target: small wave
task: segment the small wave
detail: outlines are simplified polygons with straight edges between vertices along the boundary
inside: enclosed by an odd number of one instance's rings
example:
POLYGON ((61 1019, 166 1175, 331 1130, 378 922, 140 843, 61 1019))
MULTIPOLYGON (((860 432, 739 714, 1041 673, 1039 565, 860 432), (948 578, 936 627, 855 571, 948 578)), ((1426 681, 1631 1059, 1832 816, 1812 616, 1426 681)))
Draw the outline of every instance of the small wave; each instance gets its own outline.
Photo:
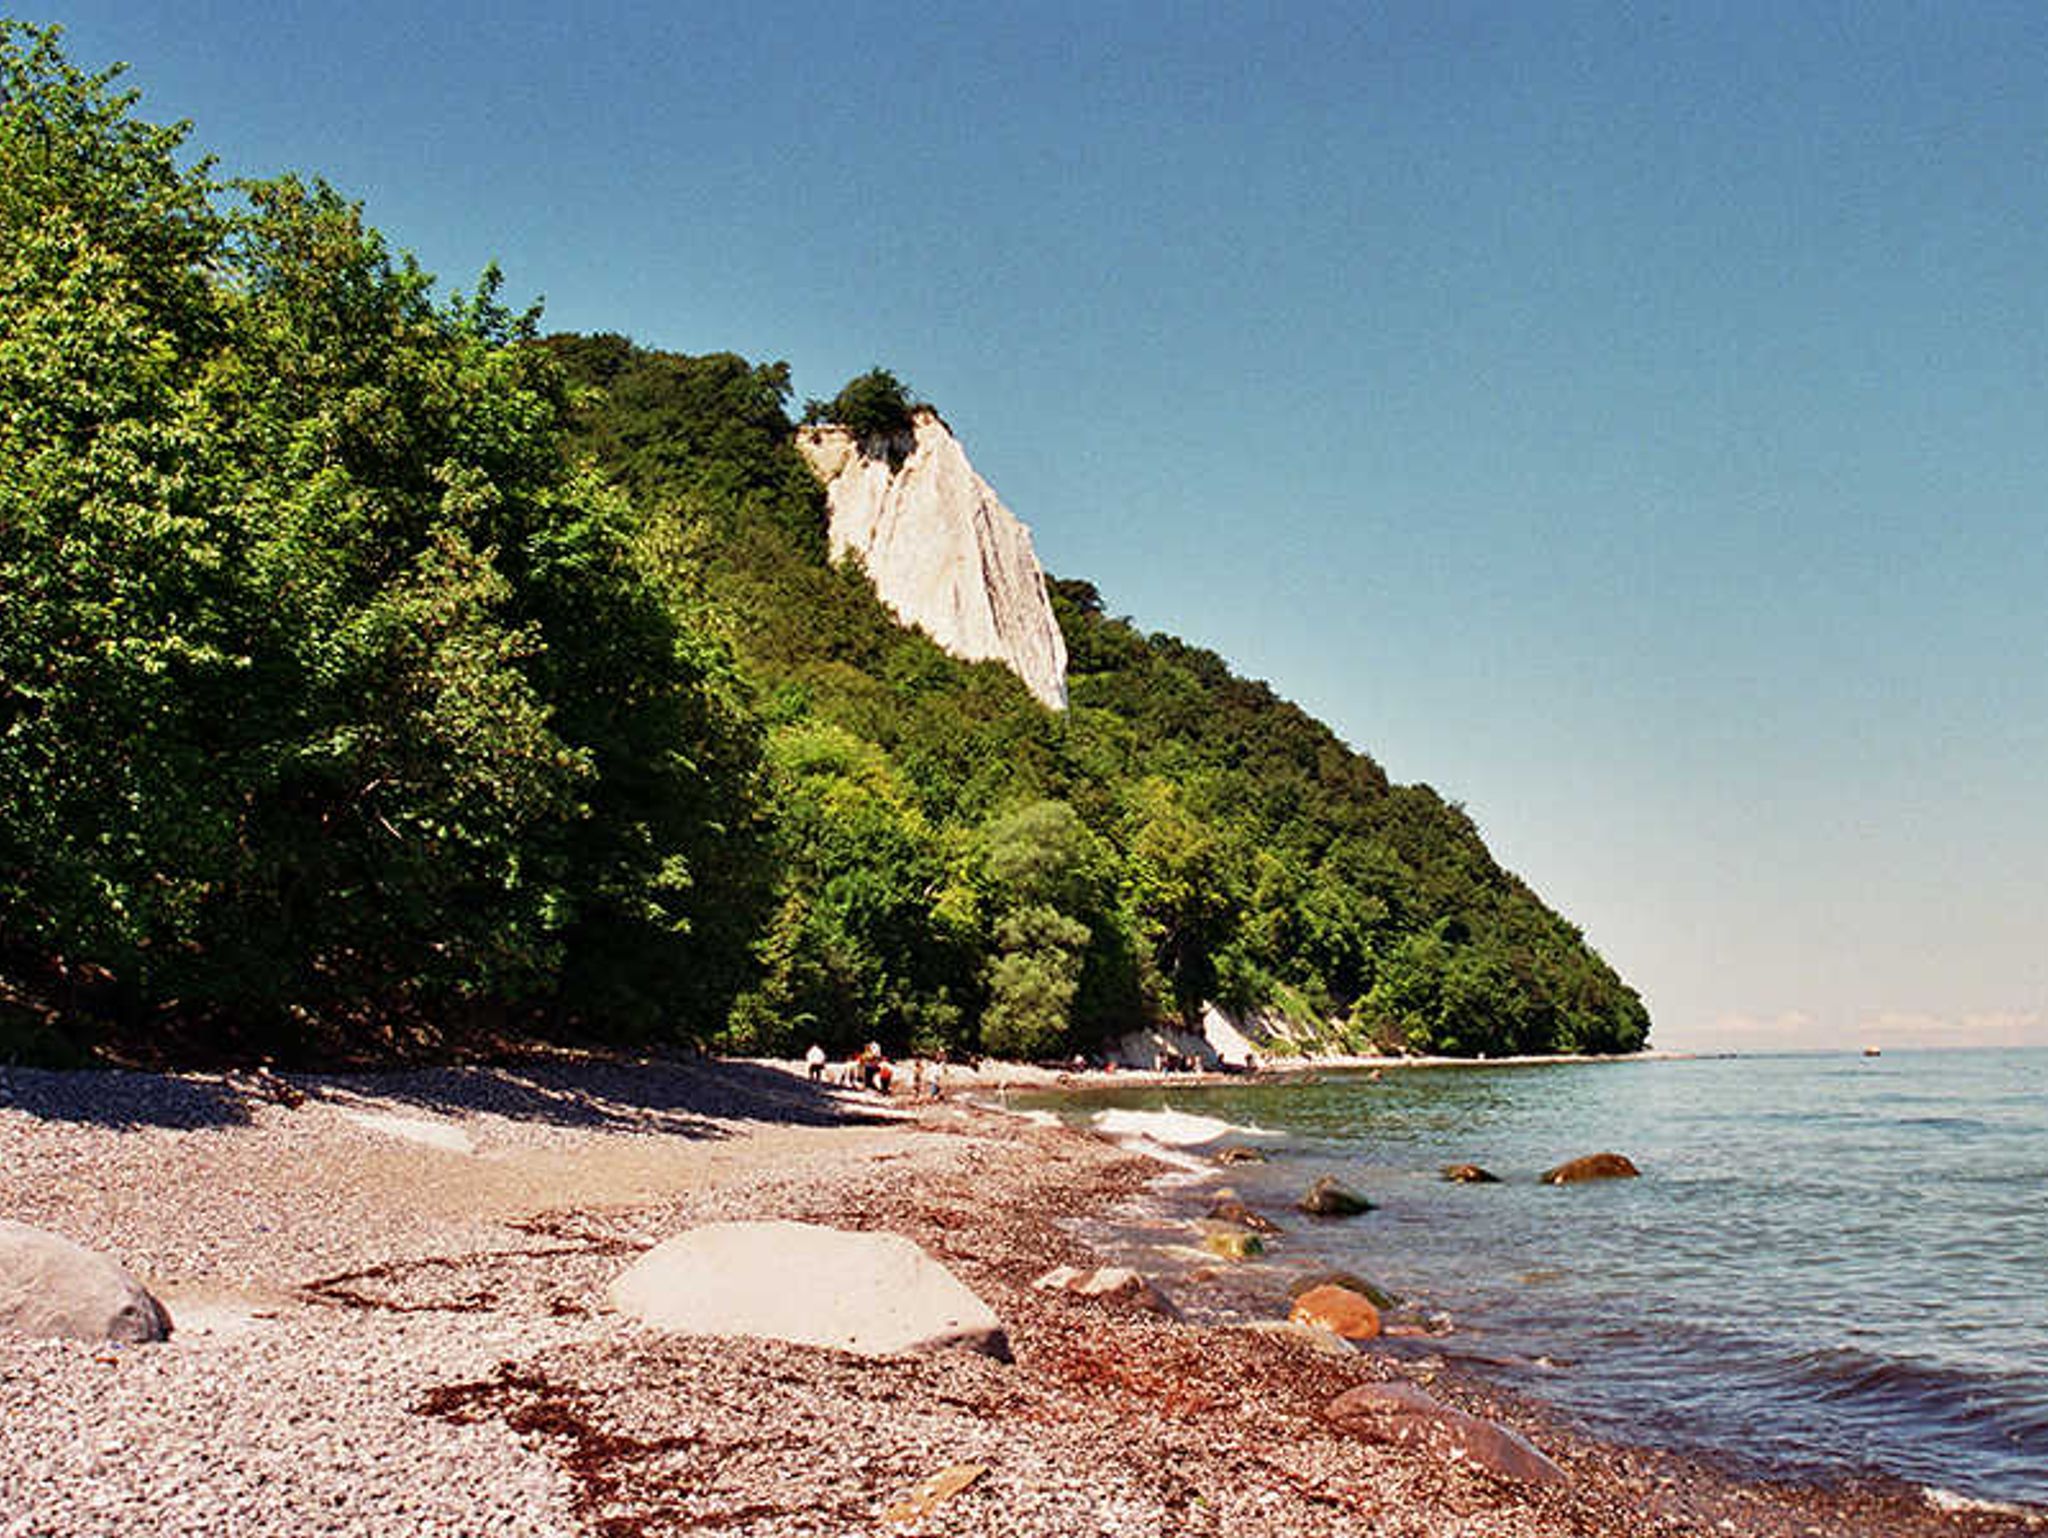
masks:
POLYGON ((1911 1427, 1919 1450, 1913 1454, 1895 1454, 1899 1473, 1924 1480, 1929 1473, 2001 1479, 2012 1494, 2012 1476, 2020 1473, 2027 1499, 2040 1498, 2039 1470, 2048 1464, 2048 1409, 2033 1386, 2020 1374, 1972 1371, 1876 1357, 1852 1348, 1804 1354, 1798 1361, 1813 1397, 1828 1406, 1836 1423, 1892 1432, 1911 1427), (1940 1449, 1936 1468, 1926 1466, 1934 1448, 1940 1449))
POLYGON ((2024 1507, 2009 1503, 1971 1497, 1943 1488, 1929 1486, 1922 1489, 1922 1497, 1929 1506, 1945 1513, 1964 1513, 2006 1516, 2031 1520, 2037 1514, 2024 1507))
POLYGON ((1821 1398, 1836 1401, 1886 1400, 1959 1419, 1974 1419, 2012 1412, 2020 1407, 2005 1397, 1999 1376, 1878 1355, 1850 1345, 1799 1352, 1792 1358, 1802 1377, 1812 1383, 1821 1398))
POLYGON ((1092 1123, 1097 1130, 1116 1138, 1141 1138, 1151 1143, 1171 1148, 1188 1149, 1216 1142, 1228 1136, 1273 1136, 1267 1129, 1235 1124, 1218 1118, 1169 1110, 1148 1111, 1121 1109, 1109 1109, 1096 1113, 1092 1123))
POLYGON ((1992 1133, 2001 1129, 1980 1117, 1949 1114, 1929 1114, 1917 1116, 1899 1116, 1886 1119, 1883 1125, 1890 1131, 1904 1130, 1970 1134, 1992 1133))

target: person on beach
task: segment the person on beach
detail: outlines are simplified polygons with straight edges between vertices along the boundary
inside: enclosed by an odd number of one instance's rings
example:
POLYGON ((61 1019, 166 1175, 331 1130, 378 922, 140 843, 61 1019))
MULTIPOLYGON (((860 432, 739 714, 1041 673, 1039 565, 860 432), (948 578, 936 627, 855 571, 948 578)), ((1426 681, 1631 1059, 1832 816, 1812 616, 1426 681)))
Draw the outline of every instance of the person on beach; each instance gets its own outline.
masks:
POLYGON ((822 1082, 826 1060, 826 1054, 820 1045, 813 1043, 808 1050, 805 1057, 810 1080, 814 1082, 822 1082))

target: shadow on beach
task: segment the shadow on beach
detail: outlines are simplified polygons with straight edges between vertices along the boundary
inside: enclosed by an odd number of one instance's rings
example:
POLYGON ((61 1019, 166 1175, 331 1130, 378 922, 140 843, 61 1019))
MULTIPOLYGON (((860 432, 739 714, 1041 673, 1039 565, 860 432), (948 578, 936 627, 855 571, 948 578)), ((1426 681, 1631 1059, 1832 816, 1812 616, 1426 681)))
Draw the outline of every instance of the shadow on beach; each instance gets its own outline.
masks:
POLYGON ((13 1109, 44 1120, 92 1124, 125 1131, 148 1127, 181 1130, 244 1126, 253 1119, 248 1096, 219 1075, 181 1076, 122 1070, 57 1070, 0 1067, 0 1110, 13 1109))
POLYGON ((153 1074, 123 1070, 0 1069, 0 1105, 40 1118, 121 1129, 194 1130, 247 1125, 259 1104, 383 1102, 445 1117, 478 1114, 562 1128, 637 1132, 694 1138, 724 1138, 742 1129, 733 1124, 857 1125, 886 1119, 792 1073, 756 1064, 716 1061, 591 1058, 408 1069, 369 1073, 285 1075, 267 1071, 196 1075, 153 1074))

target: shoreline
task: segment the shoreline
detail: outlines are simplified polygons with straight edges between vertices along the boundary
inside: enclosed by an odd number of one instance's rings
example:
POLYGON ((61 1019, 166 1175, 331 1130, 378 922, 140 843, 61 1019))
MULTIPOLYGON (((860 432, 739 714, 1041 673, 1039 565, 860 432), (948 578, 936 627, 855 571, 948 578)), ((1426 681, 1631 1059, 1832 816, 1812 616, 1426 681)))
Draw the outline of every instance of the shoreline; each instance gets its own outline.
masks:
MULTIPOLYGON (((1445 1374, 1483 1398, 1511 1403, 1557 1435, 1696 1464, 1737 1485, 1777 1489, 1865 1484, 1896 1487, 1944 1510, 1972 1510, 2021 1520, 2024 1531, 2048 1530, 2048 1506, 2017 1496, 1978 1495, 1869 1465, 1845 1465, 1830 1473, 1810 1454, 1803 1464, 1778 1464, 1708 1440, 1653 1436, 1626 1444, 1587 1418, 1571 1396, 1525 1385, 1531 1372, 1547 1363, 1527 1345, 1467 1346, 1464 1329, 1426 1302, 1396 1297, 1380 1305, 1387 1333, 1357 1349, 1390 1355, 1405 1370, 1445 1374)), ((1242 1317, 1248 1310, 1278 1319, 1287 1309, 1286 1298, 1318 1276, 1343 1277, 1344 1257, 1301 1258, 1288 1245, 1242 1264, 1221 1266, 1187 1248, 1219 1198, 1237 1198, 1241 1172, 1213 1154, 1260 1143, 1267 1134, 1256 1128, 1237 1127, 1186 1148, 1167 1130, 1155 1144, 1141 1127, 1121 1125, 1095 1132, 1160 1162, 1143 1205, 1095 1215, 1084 1231, 1117 1262, 1164 1275, 1196 1273, 1194 1317, 1203 1324, 1242 1317)), ((1251 1198, 1256 1210, 1302 1221, 1269 1185, 1251 1198)), ((1192 1099, 1176 1110, 1140 1114, 1187 1122, 1191 1134, 1205 1131, 1192 1099)), ((1061 1114, 1046 1108, 1058 1096, 1034 1097, 1031 1108, 1005 1110, 1010 1116, 1041 1118, 1061 1114)), ((1087 1117, 1085 1101, 1080 1121, 1061 1115, 1059 1123, 1080 1136, 1101 1124, 1087 1117)), ((1311 1163, 1290 1188, 1298 1193, 1315 1167, 1311 1163)))
POLYGON ((1531 1486, 1422 1451, 1356 1441, 1321 1419, 1321 1407, 1348 1386, 1415 1376, 1415 1364, 1369 1349, 1335 1359, 1292 1339, 1129 1312, 1030 1285, 1056 1264, 1100 1265, 1071 1232, 1169 1171, 1098 1136, 950 1099, 913 1108, 830 1094, 761 1064, 597 1062, 344 1076, 99 1075, 0 1070, 0 1212, 109 1251, 161 1291, 179 1327, 167 1345, 117 1348, 0 1338, 0 1485, 27 1502, 5 1534, 471 1532, 575 1534, 904 1532, 1519 1535, 1833 1534, 1925 1538, 2048 1531, 2041 1514, 1939 1509, 1915 1487, 1878 1480, 1825 1488, 1756 1483, 1692 1458, 1579 1437, 1544 1410, 1455 1370, 1434 1373, 1430 1393, 1527 1436, 1567 1471, 1566 1486, 1531 1486), (1011 1337, 1012 1364, 956 1352, 883 1360, 750 1340, 658 1336, 609 1312, 603 1288, 638 1252, 685 1226, 735 1216, 780 1217, 907 1234, 992 1305, 1011 1337), (881 1522, 880 1510, 920 1478, 964 1462, 986 1473, 914 1525, 881 1522))
MULTIPOLYGON (((1024 1092, 1158 1088, 1202 1088, 1284 1083, 1334 1073, 1615 1064, 1696 1060, 1709 1054, 1650 1050, 1629 1054, 1546 1054, 1488 1058, 1406 1055, 1357 1055, 1277 1056, 1261 1059, 1256 1068, 1188 1069, 1069 1067, 1043 1063, 985 1059, 973 1064, 957 1062, 945 1064, 943 1083, 949 1096, 971 1091, 1024 1092)), ((748 1058, 730 1060, 806 1078, 807 1070, 802 1059, 748 1058)), ((842 1064, 828 1064, 828 1074, 839 1070, 842 1064)))

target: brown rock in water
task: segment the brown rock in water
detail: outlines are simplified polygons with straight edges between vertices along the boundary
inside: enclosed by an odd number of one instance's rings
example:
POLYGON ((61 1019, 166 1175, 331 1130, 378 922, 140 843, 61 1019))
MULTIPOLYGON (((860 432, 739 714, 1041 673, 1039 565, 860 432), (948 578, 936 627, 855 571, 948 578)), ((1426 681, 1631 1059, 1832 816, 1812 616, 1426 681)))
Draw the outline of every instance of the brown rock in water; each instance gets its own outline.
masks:
POLYGON ((1344 1432, 1364 1440, 1423 1449, 1440 1458, 1461 1458, 1508 1478, 1539 1483, 1568 1483, 1566 1472, 1518 1433, 1440 1403, 1413 1383, 1393 1382, 1356 1386, 1325 1405, 1322 1414, 1344 1432))
POLYGON ((1298 1279, 1289 1285, 1289 1298, 1298 1299, 1314 1289, 1325 1286, 1333 1286, 1349 1290, 1365 1297, 1378 1309, 1384 1313, 1399 1308, 1403 1300, 1368 1280, 1352 1272, 1331 1270, 1314 1272, 1298 1279))
POLYGON ((1258 1234, 1236 1224, 1214 1221, 1204 1222, 1202 1244, 1205 1249, 1224 1258, 1234 1260, 1249 1260, 1264 1253, 1264 1242, 1258 1234))
POLYGON ((1213 1156, 1218 1164, 1231 1165, 1266 1162, 1266 1155, 1259 1149, 1242 1145, 1231 1145, 1218 1150, 1213 1156))
POLYGON ((1232 1223, 1264 1234, 1276 1234, 1282 1232, 1280 1225, 1246 1205, 1242 1200, 1229 1196, 1220 1196, 1210 1207, 1207 1216, 1211 1219, 1232 1223))
POLYGON ((1373 1210, 1373 1203, 1363 1196, 1349 1190, 1332 1177, 1325 1176, 1318 1179, 1296 1204, 1300 1210, 1315 1216, 1340 1217, 1361 1214, 1373 1210))
POLYGON ((1544 1172, 1540 1178, 1544 1184, 1565 1184, 1595 1180, 1639 1177, 1640 1171, 1626 1156, 1612 1152, 1602 1152, 1569 1161, 1544 1172))
POLYGON ((1311 1289, 1297 1297, 1290 1314, 1290 1322, 1325 1328, 1346 1340, 1365 1340, 1377 1337, 1381 1332, 1381 1318, 1373 1303, 1362 1294, 1341 1286, 1323 1285, 1311 1289))
POLYGON ((1499 1178, 1480 1166, 1469 1163, 1460 1163, 1444 1167, 1442 1172, 1445 1179, 1455 1183, 1471 1183, 1476 1184, 1499 1183, 1499 1178))

